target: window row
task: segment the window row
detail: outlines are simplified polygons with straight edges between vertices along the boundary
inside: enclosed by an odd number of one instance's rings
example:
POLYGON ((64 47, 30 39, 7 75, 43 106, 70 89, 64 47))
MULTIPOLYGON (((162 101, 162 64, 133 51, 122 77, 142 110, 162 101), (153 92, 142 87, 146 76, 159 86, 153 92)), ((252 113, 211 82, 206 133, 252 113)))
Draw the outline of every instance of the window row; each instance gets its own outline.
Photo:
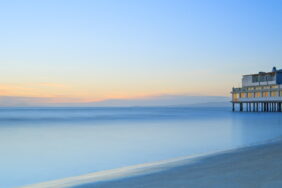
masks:
POLYGON ((233 95, 233 99, 244 98, 253 98, 268 97, 277 97, 282 96, 282 91, 278 92, 279 91, 274 91, 270 92, 262 92, 242 93, 238 94, 240 93, 234 93, 233 95))

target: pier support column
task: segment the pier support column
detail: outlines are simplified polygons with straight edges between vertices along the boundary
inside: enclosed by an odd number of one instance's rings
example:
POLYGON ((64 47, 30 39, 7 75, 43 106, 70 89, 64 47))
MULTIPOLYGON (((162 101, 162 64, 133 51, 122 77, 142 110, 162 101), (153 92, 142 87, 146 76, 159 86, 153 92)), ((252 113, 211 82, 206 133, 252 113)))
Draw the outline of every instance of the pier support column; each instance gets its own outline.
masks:
POLYGON ((259 111, 262 112, 263 110, 262 106, 264 106, 261 104, 264 104, 260 102, 259 105, 259 111))

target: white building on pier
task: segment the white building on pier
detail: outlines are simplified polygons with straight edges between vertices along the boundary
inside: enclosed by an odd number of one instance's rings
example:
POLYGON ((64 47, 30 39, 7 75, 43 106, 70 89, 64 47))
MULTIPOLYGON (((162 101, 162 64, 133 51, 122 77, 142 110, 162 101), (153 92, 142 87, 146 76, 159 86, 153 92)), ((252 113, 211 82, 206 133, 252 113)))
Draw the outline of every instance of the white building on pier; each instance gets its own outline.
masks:
POLYGON ((260 72, 256 74, 244 75, 242 79, 242 88, 233 88, 231 94, 232 92, 232 97, 233 111, 237 110, 236 109, 236 104, 239 104, 240 108, 240 111, 263 111, 261 112, 276 111, 281 112, 282 106, 281 108, 282 100, 282 70, 277 70, 274 66, 272 72, 260 72))

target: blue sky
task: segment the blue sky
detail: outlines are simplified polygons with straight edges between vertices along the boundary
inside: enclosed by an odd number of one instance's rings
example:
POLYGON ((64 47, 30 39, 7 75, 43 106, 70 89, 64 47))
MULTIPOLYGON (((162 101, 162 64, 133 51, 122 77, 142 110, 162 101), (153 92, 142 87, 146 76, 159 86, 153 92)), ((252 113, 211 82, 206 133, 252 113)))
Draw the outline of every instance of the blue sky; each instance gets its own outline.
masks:
POLYGON ((227 1, 219 0, 141 0, 94 0, 90 1, 56 0, 40 1, 0 0, 0 46, 1 54, 0 58, 1 68, 0 95, 5 96, 36 97, 49 97, 64 101, 92 101, 113 98, 131 98, 166 94, 228 96, 232 86, 239 86, 242 74, 260 71, 270 71, 273 65, 282 68, 282 2, 278 0, 231 0, 227 1))

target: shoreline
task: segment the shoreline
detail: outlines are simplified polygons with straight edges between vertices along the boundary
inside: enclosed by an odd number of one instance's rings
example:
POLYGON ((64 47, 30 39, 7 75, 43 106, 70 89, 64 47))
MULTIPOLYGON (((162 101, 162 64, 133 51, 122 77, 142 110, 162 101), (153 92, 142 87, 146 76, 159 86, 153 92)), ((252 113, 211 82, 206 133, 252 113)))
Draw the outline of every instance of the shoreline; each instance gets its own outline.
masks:
POLYGON ((65 188, 69 187, 76 188, 105 187, 180 187, 185 187, 189 186, 194 187, 218 187, 222 186, 227 187, 254 187, 254 184, 265 184, 269 187, 269 183, 275 183, 278 185, 270 185, 273 186, 282 187, 282 172, 282 161, 282 140, 280 136, 279 138, 273 139, 260 143, 233 149, 183 157, 143 164, 97 172, 79 176, 66 178, 32 185, 24 186, 21 188, 65 188), (263 176, 267 178, 279 174, 278 182, 264 180, 263 176), (258 168, 261 166, 271 166, 274 170, 263 168, 258 168), (258 174, 262 169, 263 173, 258 178, 258 174), (245 181, 243 177, 248 177, 245 181), (219 173, 225 171, 224 174, 219 173), (230 176, 226 177, 227 173, 230 176))

